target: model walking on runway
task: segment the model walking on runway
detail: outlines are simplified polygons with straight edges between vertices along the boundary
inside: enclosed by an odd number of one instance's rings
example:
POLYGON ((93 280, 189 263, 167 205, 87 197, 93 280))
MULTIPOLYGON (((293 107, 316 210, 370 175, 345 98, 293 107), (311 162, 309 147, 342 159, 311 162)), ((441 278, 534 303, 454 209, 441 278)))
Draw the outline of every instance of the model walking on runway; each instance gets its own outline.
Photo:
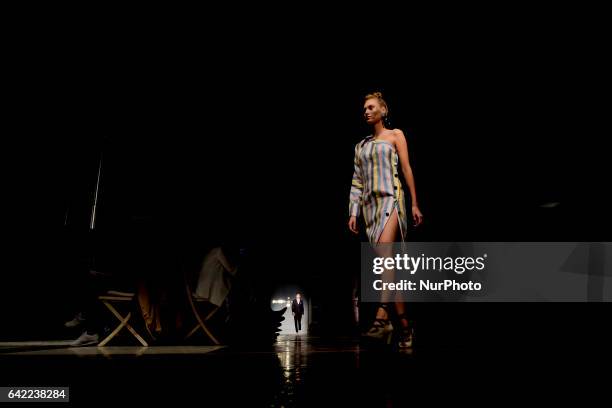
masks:
MULTIPOLYGON (((409 161, 407 141, 401 129, 388 129, 388 107, 380 92, 366 95, 364 103, 364 117, 367 123, 372 126, 373 132, 355 146, 354 171, 350 193, 349 212, 349 230, 358 235, 357 217, 363 216, 369 242, 374 246, 378 256, 392 256, 392 245, 377 245, 380 244, 391 244, 400 240, 405 242, 408 216, 400 174, 401 173, 409 189, 411 198, 411 207, 410 214, 416 227, 422 223, 423 216, 418 207, 414 178, 409 161)), ((372 328, 364 335, 390 343, 393 331, 393 326, 390 320, 389 304, 394 303, 400 328, 398 344, 400 348, 412 348, 413 334, 412 325, 405 311, 405 302, 390 299, 391 295, 383 290, 380 304, 372 328)))

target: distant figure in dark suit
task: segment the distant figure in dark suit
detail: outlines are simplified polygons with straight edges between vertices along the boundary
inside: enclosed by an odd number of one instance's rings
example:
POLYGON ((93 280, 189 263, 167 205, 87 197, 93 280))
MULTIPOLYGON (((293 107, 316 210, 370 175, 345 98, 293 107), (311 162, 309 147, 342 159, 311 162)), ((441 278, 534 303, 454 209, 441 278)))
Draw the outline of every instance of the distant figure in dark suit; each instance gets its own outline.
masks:
POLYGON ((294 317, 296 333, 298 333, 301 329, 301 320, 304 313, 304 304, 301 298, 301 294, 297 293, 295 298, 292 302, 292 312, 294 317))

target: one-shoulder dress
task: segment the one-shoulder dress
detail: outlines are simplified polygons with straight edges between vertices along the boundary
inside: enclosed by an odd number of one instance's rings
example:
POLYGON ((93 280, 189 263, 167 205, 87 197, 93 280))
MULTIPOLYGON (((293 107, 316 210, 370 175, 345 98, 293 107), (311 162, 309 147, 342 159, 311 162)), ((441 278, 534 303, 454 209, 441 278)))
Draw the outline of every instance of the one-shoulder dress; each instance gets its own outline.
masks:
POLYGON ((349 205, 349 215, 358 217, 362 213, 365 223, 366 233, 371 244, 377 244, 386 224, 394 210, 398 211, 398 219, 402 242, 405 241, 407 225, 407 216, 403 190, 398 171, 399 159, 396 151, 392 143, 384 140, 377 140, 371 135, 361 141, 355 146, 354 171, 350 192, 349 205))

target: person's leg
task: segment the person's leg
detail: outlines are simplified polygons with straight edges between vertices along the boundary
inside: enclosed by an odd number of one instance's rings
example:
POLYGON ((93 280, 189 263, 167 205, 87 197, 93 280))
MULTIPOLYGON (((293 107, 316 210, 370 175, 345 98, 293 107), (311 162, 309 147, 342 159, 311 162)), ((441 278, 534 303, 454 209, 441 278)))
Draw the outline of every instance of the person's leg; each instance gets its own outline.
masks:
POLYGON ((398 339, 399 347, 402 348, 413 348, 413 339, 414 331, 412 323, 409 319, 405 311, 405 303, 402 301, 397 301, 395 305, 397 313, 397 317, 400 324, 400 334, 398 339))
MULTIPOLYGON (((403 331, 407 332, 409 328, 409 321, 406 314, 406 309, 402 294, 400 292, 396 292, 395 301, 395 309, 397 313, 398 319, 403 331)), ((394 209, 394 215, 396 215, 397 209, 394 209)), ((397 238, 403 239, 398 235, 397 238)))
POLYGON ((402 328, 402 330, 406 331, 410 331, 412 329, 410 326, 410 322, 406 313, 405 303, 403 301, 399 300, 399 301, 395 302, 395 308, 397 313, 398 319, 402 328))
POLYGON ((85 346, 97 344, 100 341, 104 331, 104 321, 102 311, 102 304, 98 301, 98 297, 104 290, 106 280, 102 277, 95 275, 90 272, 82 291, 86 294, 86 300, 83 306, 83 315, 85 318, 83 322, 83 332, 76 340, 71 343, 71 346, 85 346))
MULTIPOLYGON (((398 293, 394 296, 387 291, 383 291, 381 297, 381 307, 377 310, 376 321, 383 322, 389 319, 389 314, 385 306, 390 302, 394 303, 401 329, 400 334, 399 343, 400 347, 412 347, 412 329, 409 325, 409 322, 405 312, 405 305, 398 293)), ((399 238, 400 229, 397 208, 394 208, 383 230, 379 239, 379 244, 383 244, 376 248, 377 255, 383 257, 389 257, 393 256, 393 244, 399 238)), ((394 269, 388 269, 383 272, 383 280, 387 282, 394 281, 394 269)), ((371 330, 378 336, 384 328, 380 323, 376 323, 371 330)), ((390 327, 389 323, 386 324, 390 327)))
MULTIPOLYGON (((400 326, 400 331, 399 342, 400 348, 412 347, 412 329, 411 324, 406 313, 405 303, 400 292, 395 292, 394 304, 400 326)), ((393 220, 393 224, 395 227, 395 235, 393 235, 393 229, 384 237, 385 241, 383 242, 389 242, 386 240, 393 239, 390 242, 394 242, 398 239, 403 239, 400 236, 397 208, 394 208, 390 218, 389 223, 393 220)), ((392 281, 394 277, 394 270, 388 276, 387 281, 392 281)), ((389 253, 393 249, 389 246, 389 253)), ((387 227, 383 233, 386 233, 387 227)), ((391 298, 390 294, 387 298, 391 298)), ((392 257, 392 254, 387 255, 392 257)), ((381 235, 381 240, 383 239, 381 235)))
MULTIPOLYGON (((398 221, 397 210, 394 209, 379 238, 378 244, 382 244, 376 247, 376 252, 379 257, 391 257, 393 248, 392 245, 396 241, 399 231, 399 225, 398 221)), ((376 319, 388 320, 388 315, 387 310, 383 307, 379 307, 377 311, 376 319)), ((383 291, 381 295, 381 304, 386 304, 392 301, 392 296, 387 291, 383 291)), ((386 269, 384 272, 385 281, 389 282, 393 280, 394 276, 394 269, 386 269)))
MULTIPOLYGON (((391 294, 384 290, 381 294, 380 306, 377 311, 375 319, 372 325, 366 334, 366 336, 389 344, 391 342, 393 327, 389 319, 388 304, 393 301, 391 294)), ((398 218, 396 212, 392 212, 384 227, 377 244, 374 248, 377 256, 386 258, 392 256, 393 249, 393 245, 399 230, 398 218)), ((389 282, 394 280, 394 269, 385 269, 381 277, 384 282, 389 282)))

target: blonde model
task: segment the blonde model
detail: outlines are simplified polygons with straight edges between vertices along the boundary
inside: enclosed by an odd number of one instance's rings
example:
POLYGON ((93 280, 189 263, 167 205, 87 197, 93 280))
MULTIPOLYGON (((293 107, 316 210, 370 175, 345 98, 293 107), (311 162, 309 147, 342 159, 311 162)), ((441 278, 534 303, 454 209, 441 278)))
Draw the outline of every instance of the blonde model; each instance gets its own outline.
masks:
MULTIPOLYGON (((423 216, 418 206, 414 178, 410 164, 406 138, 401 130, 388 128, 388 107, 380 91, 366 95, 364 103, 364 119, 372 128, 372 133, 355 146, 354 171, 350 194, 348 227, 353 233, 358 234, 357 217, 362 216, 369 242, 374 246, 379 256, 391 256, 392 246, 378 244, 391 244, 400 240, 405 242, 408 216, 412 218, 416 227, 422 223, 423 216), (406 210, 403 183, 408 186, 411 199, 410 212, 406 210), (401 182, 400 173, 403 177, 405 183, 401 182)), ((394 329, 389 316, 390 295, 385 291, 372 326, 366 336, 390 343, 394 329)), ((400 327, 398 341, 399 348, 412 347, 413 329, 409 319, 405 312, 405 304, 400 301, 393 301, 400 327)))

